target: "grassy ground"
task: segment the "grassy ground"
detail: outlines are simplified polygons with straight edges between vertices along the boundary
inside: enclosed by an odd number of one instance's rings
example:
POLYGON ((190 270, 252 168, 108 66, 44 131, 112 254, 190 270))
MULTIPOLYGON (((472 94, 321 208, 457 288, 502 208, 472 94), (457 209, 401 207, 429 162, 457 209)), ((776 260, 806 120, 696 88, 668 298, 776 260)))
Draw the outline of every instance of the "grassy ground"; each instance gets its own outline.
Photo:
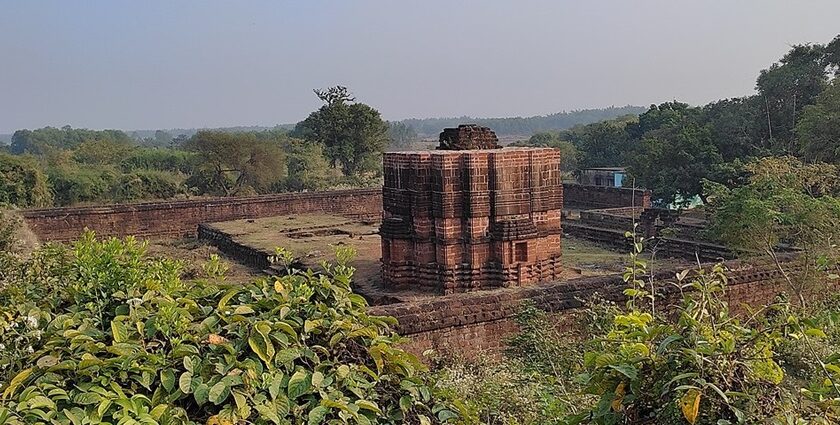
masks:
MULTIPOLYGON (((377 223, 324 214, 301 214, 292 216, 281 216, 214 223, 215 227, 227 233, 237 241, 246 245, 269 251, 282 247, 292 251, 306 266, 317 267, 321 261, 334 262, 334 251, 336 247, 351 246, 358 252, 353 264, 357 269, 354 281, 358 284, 378 284, 380 277, 380 265, 381 249, 377 223)), ((569 279, 576 277, 610 274, 623 272, 627 259, 627 253, 604 247, 582 239, 566 236, 563 240, 563 261, 567 270, 562 278, 569 279)), ((656 259, 653 264, 658 270, 689 264, 678 259, 656 259)), ((205 259, 209 254, 203 253, 205 259)))
POLYGON ((203 267, 212 254, 219 255, 228 266, 227 280, 233 282, 246 282, 263 275, 261 271, 241 264, 223 254, 216 248, 193 239, 181 239, 177 240, 150 240, 147 247, 149 256, 175 259, 183 262, 183 268, 182 279, 192 279, 204 276, 204 271, 203 267))
POLYGON ((335 262, 335 248, 347 246, 354 248, 358 252, 353 264, 357 269, 354 280, 361 282, 378 279, 380 275, 381 246, 378 231, 378 223, 360 221, 338 216, 322 214, 302 214, 291 216, 282 216, 213 223, 215 227, 229 234, 236 241, 255 248, 272 251, 279 246, 289 250, 307 266, 315 268, 322 261, 335 262))
MULTIPOLYGON (((614 249, 608 249, 589 241, 569 236, 565 236, 563 240, 563 263, 568 267, 579 269, 584 276, 611 274, 622 272, 627 262, 627 253, 621 252, 614 249)), ((691 265, 691 263, 681 259, 665 258, 655 258, 651 265, 656 269, 663 269, 691 265)), ((650 260, 650 254, 644 254, 645 259, 650 260)))

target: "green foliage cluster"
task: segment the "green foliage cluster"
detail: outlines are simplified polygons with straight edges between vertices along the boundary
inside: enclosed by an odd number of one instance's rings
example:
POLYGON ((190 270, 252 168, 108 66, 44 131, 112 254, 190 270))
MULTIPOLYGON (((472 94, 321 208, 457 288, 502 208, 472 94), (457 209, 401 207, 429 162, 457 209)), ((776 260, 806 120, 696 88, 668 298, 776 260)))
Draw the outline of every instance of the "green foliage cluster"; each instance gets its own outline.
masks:
POLYGON ((366 104, 356 102, 346 87, 336 86, 325 90, 315 90, 316 94, 325 104, 297 125, 291 134, 304 140, 322 145, 325 153, 332 166, 340 165, 345 176, 355 176, 368 172, 375 172, 381 167, 379 156, 384 150, 388 139, 389 126, 381 117, 379 112, 366 104))
MULTIPOLYGON (((17 235, 20 225, 20 220, 16 217, 14 217, 5 212, 0 209, 0 251, 1 255, 13 253, 17 251, 19 243, 17 239, 17 235)), ((0 262, 0 266, 2 266, 3 262, 0 262)))
POLYGON ((542 425, 563 424, 563 418, 569 414, 570 404, 558 394, 558 389, 546 379, 549 375, 528 371, 524 364, 511 360, 500 361, 483 357, 471 360, 457 359, 439 359, 435 374, 436 384, 441 392, 462 400, 460 423, 471 424, 515 425, 522 424, 538 424, 542 425))
MULTIPOLYGON (((803 306, 792 304, 783 296, 764 308, 733 314, 727 302, 727 272, 721 265, 678 273, 671 283, 654 277, 641 257, 643 241, 628 233, 636 241, 623 277, 627 304, 623 308, 596 298, 588 302, 581 316, 563 323, 584 325, 560 332, 557 321, 531 305, 524 305, 517 319, 520 331, 509 340, 505 358, 499 362, 450 360, 438 366, 439 384, 464 400, 464 417, 475 423, 516 424, 748 424, 761 423, 782 425, 831 424, 840 420, 840 305, 835 297, 803 306), (676 287, 677 301, 665 293, 673 294, 676 287)), ((809 273, 819 273, 822 279, 837 279, 836 269, 815 267, 809 273)))
POLYGON ((52 203, 52 196, 46 176, 35 159, 28 157, 16 156, 0 153, 0 205, 15 205, 21 207, 38 207, 47 206, 52 203))
MULTIPOLYGON (((733 249, 746 255, 755 254, 766 255, 778 263, 778 251, 784 248, 797 250, 799 262, 804 269, 831 270, 840 273, 840 179, 840 166, 821 163, 806 164, 793 157, 767 157, 744 166, 749 173, 745 183, 732 189, 720 184, 706 182, 706 190, 709 194, 709 210, 711 221, 708 231, 712 237, 723 242, 733 249)), ((786 274, 790 292, 804 305, 806 292, 813 287, 813 274, 786 274)))
MULTIPOLYGON (((98 240, 89 232, 70 249, 50 245, 3 271, 0 293, 0 423, 231 424, 413 423, 426 424, 450 421, 457 415, 435 392, 417 359, 394 346, 400 339, 390 328, 392 319, 367 315, 365 300, 349 290, 353 269, 347 263, 353 252, 340 251, 338 265, 324 265, 324 272, 289 270, 287 275, 243 285, 224 283, 224 267, 215 256, 206 266, 208 280, 181 281, 178 261, 146 259, 143 245, 131 238, 98 240)), ((280 261, 292 260, 286 251, 277 251, 280 261)))
POLYGON ((771 417, 785 408, 785 395, 779 386, 785 376, 774 355, 777 346, 787 335, 786 328, 754 317, 742 321, 731 315, 724 299, 726 275, 720 264, 709 270, 699 269, 694 277, 687 279, 688 270, 679 274, 675 283, 683 294, 675 322, 668 321, 656 309, 655 280, 647 280, 646 262, 640 259, 641 245, 639 240, 624 276, 628 301, 627 310, 615 315, 606 333, 594 336, 599 341, 595 349, 588 351, 584 357, 585 372, 579 377, 585 392, 598 396, 598 401, 590 411, 575 416, 570 423, 584 422, 606 424, 628 421, 634 423, 754 423, 771 417))
POLYGON ((192 172, 195 157, 195 153, 173 149, 165 149, 137 148, 129 153, 119 164, 120 168, 125 172, 130 172, 140 170, 153 170, 177 173, 188 174, 192 172))
POLYGON ((394 151, 409 150, 412 144, 419 141, 419 136, 414 127, 403 122, 387 122, 388 127, 387 136, 388 141, 387 145, 388 149, 394 151))
MULTIPOLYGON (((575 127, 557 132, 556 140, 568 141, 577 149, 580 168, 626 166, 638 186, 651 189, 655 200, 664 205, 688 203, 694 197, 706 198, 703 181, 708 180, 729 186, 741 184, 746 171, 743 164, 762 157, 792 155, 808 161, 838 162, 840 141, 839 89, 836 77, 840 40, 840 35, 828 44, 796 45, 776 63, 761 71, 756 82, 756 94, 740 98, 726 99, 698 107, 675 101, 651 106, 637 118, 625 117, 575 127)), ((547 144, 541 136, 531 140, 529 144, 547 144)))
POLYGON ((164 199, 192 196, 227 196, 261 194, 279 191, 300 191, 377 185, 381 180, 381 155, 388 141, 398 147, 406 147, 418 137, 411 127, 396 122, 391 127, 380 118, 379 112, 365 104, 353 102, 345 87, 335 87, 316 93, 327 103, 296 127, 295 133, 300 139, 292 138, 281 128, 256 131, 248 128, 234 128, 223 131, 199 130, 189 137, 183 134, 175 138, 161 130, 138 141, 117 130, 96 130, 48 127, 36 130, 21 130, 15 133, 9 151, 16 155, 0 154, 0 202, 24 207, 164 199))
POLYGON ((824 91, 817 96, 814 104, 806 106, 803 110, 795 129, 801 151, 805 159, 809 161, 820 161, 840 164, 840 80, 835 79, 824 91))
POLYGON ((124 132, 117 130, 103 130, 73 129, 69 125, 61 128, 47 127, 35 130, 18 130, 13 134, 10 149, 13 154, 22 154, 45 155, 52 151, 70 150, 74 149, 86 141, 102 141, 120 144, 131 144, 131 140, 124 132))

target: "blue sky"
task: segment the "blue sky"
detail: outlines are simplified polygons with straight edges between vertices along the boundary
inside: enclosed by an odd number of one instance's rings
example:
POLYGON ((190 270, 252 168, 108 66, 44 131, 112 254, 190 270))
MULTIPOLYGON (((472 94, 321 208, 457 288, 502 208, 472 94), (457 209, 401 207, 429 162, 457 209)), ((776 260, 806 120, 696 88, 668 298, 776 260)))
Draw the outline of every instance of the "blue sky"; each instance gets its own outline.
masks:
POLYGON ((752 93, 757 72, 779 58, 793 43, 828 42, 839 32, 840 1, 709 0, 565 1, 316 1, 0 1, 0 133, 48 125, 99 128, 141 129, 271 124, 297 122, 320 105, 311 90, 336 84, 348 85, 359 100, 378 108, 386 119, 438 116, 523 116, 583 108, 631 104, 643 105, 675 99, 695 104, 752 93))

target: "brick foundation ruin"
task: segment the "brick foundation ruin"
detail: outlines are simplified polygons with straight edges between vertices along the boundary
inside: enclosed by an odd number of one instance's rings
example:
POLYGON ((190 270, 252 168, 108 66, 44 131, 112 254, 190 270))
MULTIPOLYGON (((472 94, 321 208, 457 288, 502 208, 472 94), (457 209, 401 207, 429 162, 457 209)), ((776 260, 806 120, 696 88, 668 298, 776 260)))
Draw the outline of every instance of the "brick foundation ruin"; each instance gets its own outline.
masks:
POLYGON ((459 125, 457 128, 446 128, 439 136, 439 150, 463 150, 486 149, 500 149, 498 138, 494 132, 488 128, 472 124, 459 125))
MULTIPOLYGON (((383 220, 381 224, 383 279, 388 287, 427 289, 443 294, 501 287, 520 286, 557 279, 561 271, 561 218, 563 201, 559 151, 547 148, 509 148, 505 149, 449 150, 386 153, 384 157, 383 220)), ((441 140, 451 146, 472 146, 471 142, 441 140)), ((452 129, 446 129, 441 137, 452 129)))

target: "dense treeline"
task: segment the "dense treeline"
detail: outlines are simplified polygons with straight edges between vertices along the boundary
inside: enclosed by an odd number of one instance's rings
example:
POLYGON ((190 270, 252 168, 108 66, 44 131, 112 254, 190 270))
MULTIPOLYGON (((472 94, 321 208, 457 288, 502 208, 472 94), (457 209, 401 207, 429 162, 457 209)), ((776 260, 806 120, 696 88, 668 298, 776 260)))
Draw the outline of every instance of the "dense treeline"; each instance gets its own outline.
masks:
POLYGON ((600 109, 588 109, 557 113, 543 116, 496 118, 476 118, 472 117, 407 119, 400 122, 415 129, 419 134, 427 136, 437 136, 441 129, 448 127, 453 127, 466 122, 478 124, 492 128, 498 135, 529 135, 539 132, 567 129, 572 127, 610 119, 630 114, 638 114, 645 111, 643 107, 629 105, 620 107, 611 107, 600 109))
POLYGON ((381 119, 379 112, 367 105, 355 102, 345 87, 336 87, 323 91, 315 91, 326 104, 289 132, 279 128, 255 131, 244 129, 233 131, 201 130, 188 137, 182 134, 176 137, 160 130, 140 142, 119 130, 96 130, 49 127, 15 132, 6 153, 0 153, 0 204, 28 207, 59 206, 87 203, 119 202, 194 196, 227 196, 365 186, 378 183, 381 174, 379 157, 386 146, 407 146, 418 137, 409 127, 394 125, 393 129, 381 119))
POLYGON ((836 79, 840 65, 840 36, 826 45, 796 45, 780 61, 761 71, 757 79, 755 95, 723 100, 700 106, 693 106, 675 101, 652 106, 637 117, 623 117, 556 132, 533 135, 528 144, 556 146, 566 150, 576 167, 627 166, 637 185, 652 189, 656 197, 664 204, 684 202, 696 196, 704 199, 703 181, 708 180, 732 186, 742 182, 746 172, 743 164, 762 157, 792 155, 808 162, 821 161, 837 163, 840 159, 840 80, 836 79))

